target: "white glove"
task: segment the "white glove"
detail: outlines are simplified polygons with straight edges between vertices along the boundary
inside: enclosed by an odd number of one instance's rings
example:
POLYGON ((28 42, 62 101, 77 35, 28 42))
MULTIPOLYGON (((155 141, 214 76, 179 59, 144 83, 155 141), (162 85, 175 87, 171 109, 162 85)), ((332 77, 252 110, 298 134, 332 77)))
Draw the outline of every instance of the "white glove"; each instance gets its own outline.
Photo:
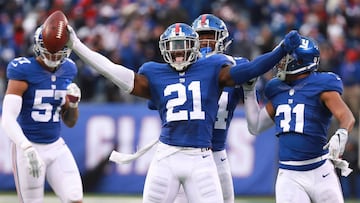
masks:
POLYGON ((335 133, 331 138, 329 142, 322 148, 325 149, 329 148, 329 157, 332 159, 336 159, 340 158, 343 154, 345 149, 345 146, 347 142, 348 136, 348 132, 346 129, 340 128, 335 133))
POLYGON ((254 78, 250 80, 243 84, 242 85, 244 91, 253 91, 254 88, 256 84, 258 77, 254 78))
POLYGON ((67 29, 69 33, 69 39, 67 43, 67 46, 72 49, 74 45, 77 42, 75 41, 80 41, 77 36, 76 33, 73 28, 69 25, 67 25, 67 29))
POLYGON ((67 97, 69 101, 69 106, 72 108, 77 108, 78 106, 78 102, 80 101, 81 97, 81 91, 79 87, 74 83, 72 83, 68 85, 67 90, 67 97))
POLYGON ((42 160, 39 156, 35 148, 28 142, 21 144, 21 148, 23 149, 25 157, 27 161, 27 166, 29 170, 29 174, 33 176, 34 178, 38 178, 41 174, 44 166, 44 162, 42 160))

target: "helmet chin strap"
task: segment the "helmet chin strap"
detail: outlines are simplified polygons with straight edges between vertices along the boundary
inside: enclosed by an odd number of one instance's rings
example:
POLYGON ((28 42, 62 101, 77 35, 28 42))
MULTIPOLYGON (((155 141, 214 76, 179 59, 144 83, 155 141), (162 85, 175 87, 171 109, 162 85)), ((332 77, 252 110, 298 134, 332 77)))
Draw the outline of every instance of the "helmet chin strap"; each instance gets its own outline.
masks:
POLYGON ((277 78, 282 81, 285 81, 286 77, 286 73, 283 71, 279 71, 277 74, 277 78))
POLYGON ((228 47, 233 41, 233 39, 231 39, 225 43, 224 46, 224 52, 228 47))
POLYGON ((286 77, 287 67, 290 60, 290 56, 288 53, 286 56, 285 66, 282 70, 278 71, 277 75, 276 75, 279 80, 284 81, 285 81, 286 77))

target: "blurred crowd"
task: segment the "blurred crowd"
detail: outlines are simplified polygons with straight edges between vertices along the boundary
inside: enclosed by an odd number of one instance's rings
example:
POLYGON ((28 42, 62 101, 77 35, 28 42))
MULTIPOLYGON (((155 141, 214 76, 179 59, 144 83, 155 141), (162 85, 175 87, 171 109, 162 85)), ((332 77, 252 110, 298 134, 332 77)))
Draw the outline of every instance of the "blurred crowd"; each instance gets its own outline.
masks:
MULTIPOLYGON (((228 54, 245 57, 251 60, 258 55, 272 50, 288 31, 295 29, 302 34, 311 37, 319 43, 321 54, 320 71, 331 71, 336 73, 342 78, 344 85, 344 99, 359 122, 360 106, 360 0, 15 0, 11 1, 0 0, 0 98, 3 97, 6 81, 6 67, 9 61, 18 56, 29 56, 33 55, 32 47, 34 30, 43 23, 47 16, 56 10, 62 10, 77 33, 80 39, 93 49, 109 57, 112 61, 123 65, 136 71, 145 62, 150 60, 163 62, 158 46, 159 37, 166 27, 176 22, 184 22, 190 24, 199 15, 205 13, 212 13, 223 19, 228 27, 232 42, 227 51, 228 54)), ((71 57, 79 67, 77 82, 82 90, 82 102, 143 102, 142 99, 123 93, 117 87, 93 70, 72 54, 71 57)), ((271 70, 261 78, 257 84, 260 92, 264 85, 272 76, 271 70)), ((357 162, 357 149, 353 154, 348 153, 349 158, 357 162)), ((358 124, 354 130, 355 136, 350 137, 357 144, 358 124)), ((358 148, 356 144, 349 147, 358 148)))
MULTIPOLYGON (((279 41, 289 30, 296 29, 302 34, 314 38, 319 44, 321 51, 320 70, 325 71, 333 71, 342 77, 345 89, 344 98, 357 117, 359 113, 360 79, 360 0, 264 0, 120 0, 18 0, 10 1, 0 0, 0 84, 0 99, 3 95, 6 67, 8 62, 15 57, 33 55, 32 46, 34 29, 41 25, 49 14, 56 10, 61 10, 67 15, 69 22, 77 32, 79 38, 93 49, 107 56, 113 61, 137 71, 141 64, 150 60, 163 61, 158 46, 159 37, 166 27, 175 22, 184 22, 190 24, 199 15, 203 13, 212 13, 223 19, 227 24, 232 42, 228 49, 228 53, 235 56, 242 56, 251 60, 258 55, 272 50, 279 41)), ((82 102, 138 102, 143 100, 124 94, 117 88, 82 62, 74 54, 70 57, 79 65, 78 83, 83 91, 82 102)), ((261 81, 266 82, 273 75, 269 73, 263 77, 261 81)))

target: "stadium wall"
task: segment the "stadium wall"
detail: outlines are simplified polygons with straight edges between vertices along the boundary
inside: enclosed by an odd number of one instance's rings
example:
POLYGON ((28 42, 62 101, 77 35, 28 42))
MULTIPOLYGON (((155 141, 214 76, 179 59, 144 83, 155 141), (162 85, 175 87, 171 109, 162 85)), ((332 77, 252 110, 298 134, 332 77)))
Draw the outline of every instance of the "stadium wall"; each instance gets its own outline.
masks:
MULTIPOLYGON (((158 112, 149 110, 144 104, 133 105, 119 104, 80 104, 80 116, 77 125, 71 129, 63 125, 62 132, 63 137, 67 143, 74 155, 83 179, 86 192, 113 194, 141 194, 147 170, 153 155, 154 149, 133 162, 128 164, 118 165, 107 160, 111 152, 115 150, 125 153, 133 153, 140 148, 159 136, 161 123, 158 117, 158 112)), ((236 195, 247 195, 268 196, 274 194, 274 186, 277 169, 277 142, 273 128, 256 137, 248 132, 243 109, 239 107, 234 114, 234 118, 229 129, 227 144, 228 159, 231 165, 236 195)), ((0 128, 0 191, 14 191, 15 187, 12 174, 10 154, 10 142, 0 128)))

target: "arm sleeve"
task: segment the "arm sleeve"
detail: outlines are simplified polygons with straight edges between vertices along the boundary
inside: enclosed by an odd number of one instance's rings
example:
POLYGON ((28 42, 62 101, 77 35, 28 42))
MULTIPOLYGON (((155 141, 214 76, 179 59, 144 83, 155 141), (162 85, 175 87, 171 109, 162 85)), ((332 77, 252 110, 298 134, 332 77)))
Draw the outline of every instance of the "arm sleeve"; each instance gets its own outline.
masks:
POLYGON ((235 66, 230 69, 230 73, 231 77, 235 82, 237 84, 242 84, 248 81, 265 73, 273 68, 283 57, 286 53, 280 46, 272 51, 259 56, 255 59, 250 62, 246 63, 242 63, 235 66))
POLYGON ((251 90, 253 91, 244 91, 244 105, 246 116, 248 127, 249 132, 253 135, 257 135, 274 125, 274 123, 267 111, 266 108, 260 108, 258 103, 256 99, 256 94, 255 90, 251 90))
POLYGON ((21 110, 22 104, 22 97, 12 94, 6 94, 3 101, 2 112, 2 125, 3 129, 6 133, 6 134, 17 146, 21 146, 24 149, 31 145, 30 143, 24 134, 18 122, 17 123, 17 118, 21 110))
POLYGON ((104 56, 94 51, 93 51, 83 44, 80 40, 76 40, 73 45, 72 50, 86 63, 87 63, 104 76, 109 79, 113 82, 119 87, 126 92, 129 93, 133 90, 134 84, 135 72, 125 67, 118 64, 115 64, 108 59, 104 56))

